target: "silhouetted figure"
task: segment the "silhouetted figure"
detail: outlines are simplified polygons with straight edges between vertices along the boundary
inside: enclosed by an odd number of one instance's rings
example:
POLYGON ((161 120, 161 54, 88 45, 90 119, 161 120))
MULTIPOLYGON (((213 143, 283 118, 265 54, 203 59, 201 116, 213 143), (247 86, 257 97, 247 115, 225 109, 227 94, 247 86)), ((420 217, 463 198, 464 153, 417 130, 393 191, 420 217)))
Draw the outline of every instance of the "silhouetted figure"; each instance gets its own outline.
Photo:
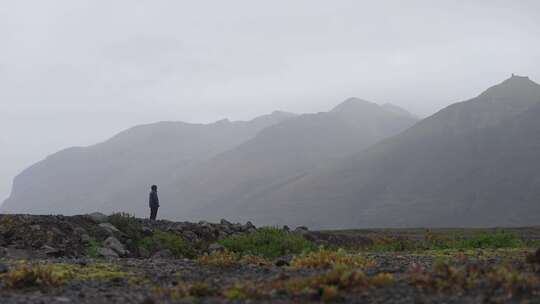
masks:
POLYGON ((149 195, 149 205, 151 213, 150 214, 150 219, 152 220, 156 220, 158 210, 159 206, 159 200, 157 192, 157 188, 156 184, 151 186, 151 191, 149 195))

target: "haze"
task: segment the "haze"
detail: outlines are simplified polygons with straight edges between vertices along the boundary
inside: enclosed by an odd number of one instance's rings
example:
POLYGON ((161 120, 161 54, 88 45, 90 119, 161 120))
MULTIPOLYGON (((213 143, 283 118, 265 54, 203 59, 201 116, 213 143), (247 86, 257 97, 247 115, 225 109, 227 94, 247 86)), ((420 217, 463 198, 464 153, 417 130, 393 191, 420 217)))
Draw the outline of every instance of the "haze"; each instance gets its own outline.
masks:
POLYGON ((126 128, 139 124, 165 120, 196 122, 208 122, 227 117, 234 120, 244 120, 279 109, 294 112, 311 112, 326 111, 352 95, 378 103, 393 103, 424 117, 451 103, 475 96, 487 87, 508 77, 512 72, 540 80, 540 4, 536 1, 436 1, 379 1, 375 2, 355 1, 80 1, 61 1, 4 1, 0 6, 0 200, 8 196, 13 177, 29 165, 62 148, 99 142, 126 128))

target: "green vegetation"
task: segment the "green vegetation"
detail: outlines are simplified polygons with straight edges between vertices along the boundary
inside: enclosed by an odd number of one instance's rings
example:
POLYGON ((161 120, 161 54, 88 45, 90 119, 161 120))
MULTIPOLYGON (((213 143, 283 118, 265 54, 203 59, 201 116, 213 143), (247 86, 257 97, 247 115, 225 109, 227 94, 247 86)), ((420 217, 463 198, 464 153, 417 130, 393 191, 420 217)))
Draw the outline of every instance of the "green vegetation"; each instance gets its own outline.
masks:
POLYGON ((104 263, 99 263, 83 266, 75 264, 65 264, 61 263, 47 264, 28 264, 23 263, 10 270, 7 273, 0 275, 0 280, 3 281, 8 288, 19 289, 33 287, 58 287, 69 281, 77 281, 98 280, 118 278, 126 278, 131 277, 129 273, 122 271, 115 265, 104 263))
POLYGON ((251 234, 238 236, 233 236, 220 241, 223 246, 229 250, 242 255, 253 255, 262 256, 268 258, 274 258, 290 254, 298 254, 306 251, 310 251, 316 248, 313 243, 298 235, 288 233, 278 228, 267 227, 259 229, 257 232, 251 234))
POLYGON ((64 284, 64 277, 55 271, 51 266, 33 265, 23 265, 9 271, 1 276, 0 277, 7 287, 13 289, 19 289, 31 287, 56 287, 64 284))
POLYGON ((224 268, 237 266, 239 265, 239 261, 238 255, 232 252, 226 250, 223 252, 214 252, 210 254, 205 254, 197 258, 197 262, 202 265, 216 267, 224 268))
POLYGON ((141 247, 147 250, 151 253, 166 249, 170 250, 175 257, 181 257, 194 258, 196 255, 195 251, 190 243, 184 240, 180 237, 173 233, 160 231, 155 231, 152 236, 148 236, 141 239, 138 243, 141 247))
POLYGON ((142 224, 132 215, 122 212, 114 213, 107 218, 111 224, 134 240, 138 240, 142 238, 142 224))
POLYGON ((202 265, 222 268, 235 267, 241 265, 268 266, 272 264, 270 260, 260 256, 250 255, 246 255, 242 256, 239 254, 226 250, 222 252, 214 252, 210 254, 205 254, 197 258, 197 262, 202 265))
POLYGON ((364 268, 373 266, 374 262, 357 254, 350 254, 342 249, 336 251, 319 248, 319 250, 303 254, 294 258, 291 263, 291 268, 296 269, 308 268, 315 269, 326 269, 335 267, 340 265, 343 266, 347 266, 351 268, 364 268))
POLYGON ((472 249, 482 249, 489 248, 493 249, 506 248, 524 248, 533 246, 538 244, 526 241, 512 233, 500 230, 493 233, 481 233, 467 237, 461 235, 455 234, 447 236, 443 235, 436 235, 428 232, 425 236, 423 240, 417 241, 412 241, 407 239, 386 237, 374 239, 374 245, 366 249, 379 252, 414 251, 438 250, 457 249, 461 250, 472 249))
POLYGON ((97 258, 98 256, 98 248, 102 246, 101 242, 98 241, 92 238, 89 242, 86 247, 86 255, 91 258, 97 258))
POLYGON ((539 278, 533 273, 525 272, 510 265, 488 265, 468 264, 456 266, 444 261, 437 261, 431 270, 426 270, 419 266, 411 268, 407 276, 408 283, 418 288, 437 291, 444 291, 467 290, 482 287, 491 290, 504 289, 506 293, 511 294, 520 291, 531 291, 537 289, 540 283, 539 278))

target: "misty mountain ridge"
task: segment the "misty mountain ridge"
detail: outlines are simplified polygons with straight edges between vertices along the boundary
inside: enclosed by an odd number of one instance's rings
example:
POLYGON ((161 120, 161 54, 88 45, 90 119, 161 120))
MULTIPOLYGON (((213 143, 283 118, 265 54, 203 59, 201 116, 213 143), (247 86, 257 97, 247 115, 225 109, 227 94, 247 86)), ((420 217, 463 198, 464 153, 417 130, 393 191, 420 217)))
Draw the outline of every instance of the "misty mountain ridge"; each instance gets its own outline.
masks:
MULTIPOLYGON (((324 144, 310 150, 318 154, 307 162, 301 162, 303 170, 319 159, 341 156, 347 151, 370 144, 382 135, 370 134, 367 143, 358 144, 353 140, 356 131, 352 117, 357 114, 361 120, 373 116, 373 110, 380 108, 373 104, 358 100, 347 105, 342 112, 299 115, 278 111, 244 122, 231 122, 225 119, 209 124, 195 124, 180 122, 161 122, 133 127, 114 136, 109 140, 92 146, 71 148, 61 151, 30 167, 15 178, 12 193, 2 207, 3 211, 29 213, 54 213, 58 210, 66 214, 72 214, 99 210, 103 212, 126 211, 142 216, 146 214, 146 194, 149 184, 158 184, 162 190, 160 195, 171 214, 185 217, 189 210, 195 207, 193 202, 200 202, 199 197, 186 198, 194 193, 186 186, 194 183, 193 179, 208 167, 206 163, 229 154, 237 148, 252 141, 257 142, 261 137, 270 149, 273 145, 273 132, 283 135, 299 133, 297 140, 305 139, 303 135, 311 135, 313 142, 319 135, 311 128, 318 124, 320 130, 338 138, 335 142, 351 141, 347 149, 332 147, 318 151, 324 144), (367 104, 366 113, 356 109, 367 104), (348 114, 346 108, 350 108, 352 115, 348 114)), ((287 150, 289 140, 285 138, 273 149, 287 150)), ((210 169, 209 177, 215 175, 217 171, 210 169)), ((306 158, 301 154, 296 154, 297 158, 306 158)))
POLYGON ((420 121, 405 110, 392 105, 380 105, 357 98, 348 99, 326 112, 299 115, 277 112, 246 122, 221 121, 211 124, 160 123, 136 127, 121 133, 110 140, 91 147, 70 149, 56 154, 24 171, 15 180, 13 192, 2 208, 9 212, 53 213, 57 210, 69 214, 97 211, 126 211, 143 216, 147 213, 146 199, 148 184, 160 184, 161 212, 174 219, 215 220, 223 217, 238 221, 252 220, 258 224, 286 224, 325 228, 352 227, 471 226, 508 226, 537 224, 540 219, 540 163, 540 86, 526 77, 514 76, 486 90, 473 99, 453 104, 420 121))
POLYGON ((270 221, 279 213, 284 222, 294 219, 304 223, 327 227, 363 227, 460 226, 508 226, 537 224, 540 220, 540 166, 537 159, 540 154, 540 86, 525 77, 514 76, 500 84, 490 88, 477 97, 467 101, 454 104, 421 121, 401 134, 385 140, 343 160, 335 166, 309 174, 282 187, 262 198, 258 206, 276 206, 280 207, 245 211, 246 217, 259 217, 261 221, 270 221))

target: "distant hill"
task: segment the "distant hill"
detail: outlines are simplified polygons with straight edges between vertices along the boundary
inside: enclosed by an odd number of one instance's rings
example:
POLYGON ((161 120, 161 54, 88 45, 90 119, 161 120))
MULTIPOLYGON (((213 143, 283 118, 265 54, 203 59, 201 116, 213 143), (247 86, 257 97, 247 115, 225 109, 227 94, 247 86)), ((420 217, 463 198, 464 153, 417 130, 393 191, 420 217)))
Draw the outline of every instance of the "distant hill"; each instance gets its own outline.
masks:
MULTIPOLYGON (((103 212, 122 211, 144 215, 147 211, 147 196, 149 185, 156 183, 166 189, 171 189, 176 181, 190 174, 203 162, 254 137, 260 130, 293 117, 293 113, 275 112, 247 122, 230 122, 225 120, 210 124, 191 124, 179 122, 163 122, 138 126, 127 130, 102 143, 87 147, 77 147, 64 150, 52 155, 28 168, 15 178, 11 195, 2 206, 2 212, 13 212, 43 214, 57 213, 72 214, 99 210, 103 212)), ((164 190, 161 194, 164 202, 178 201, 164 190)))
POLYGON ((257 221, 276 224, 290 221, 324 227, 467 226, 488 226, 539 225, 540 218, 540 86, 526 77, 514 76, 500 84, 490 88, 477 97, 467 101, 454 104, 425 119, 403 133, 383 141, 362 152, 346 158, 334 166, 305 175, 282 186, 253 203, 259 208, 240 210, 243 217, 256 217, 257 221))
POLYGON ((418 120, 405 110, 395 107, 391 110, 384 106, 355 98, 350 98, 328 112, 301 115, 265 129, 252 139, 232 149, 217 156, 200 167, 179 189, 178 197, 183 197, 183 201, 193 205, 186 215, 185 208, 178 209, 178 216, 185 216, 215 220, 224 217, 235 218, 247 206, 255 208, 252 203, 273 189, 287 183, 292 180, 358 152, 383 139, 396 134, 412 126, 418 120))
POLYGON ((150 184, 160 185, 161 215, 172 219, 218 219, 222 217, 236 217, 230 212, 284 183, 360 151, 380 140, 398 133, 416 123, 417 119, 406 111, 397 107, 382 106, 352 97, 328 112, 295 116, 289 113, 277 112, 246 122, 222 121, 207 125, 176 122, 165 122, 135 127, 119 134, 107 141, 90 147, 68 149, 57 153, 27 169, 15 178, 12 194, 1 207, 4 212, 72 214, 95 211, 107 212, 124 211, 143 216, 147 213, 147 192, 150 184))

